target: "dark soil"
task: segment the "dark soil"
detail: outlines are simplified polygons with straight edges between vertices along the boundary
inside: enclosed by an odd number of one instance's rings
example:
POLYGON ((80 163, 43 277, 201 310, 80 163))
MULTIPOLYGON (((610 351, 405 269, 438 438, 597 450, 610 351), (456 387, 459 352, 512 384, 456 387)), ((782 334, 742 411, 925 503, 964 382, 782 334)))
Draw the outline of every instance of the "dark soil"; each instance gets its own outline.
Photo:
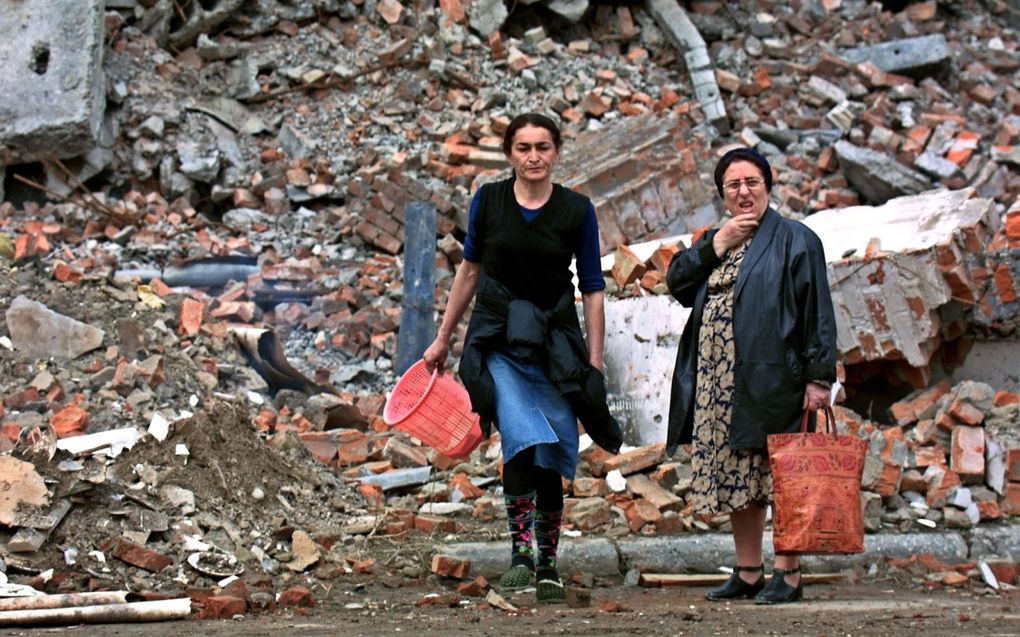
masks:
MULTIPOLYGON (((544 606, 533 609, 533 593, 521 593, 507 599, 522 609, 514 614, 493 608, 476 598, 468 598, 455 607, 439 605, 418 606, 419 601, 438 587, 388 589, 380 586, 359 587, 351 581, 330 590, 316 607, 297 613, 291 610, 222 621, 187 620, 169 623, 78 626, 59 629, 60 635, 98 637, 130 636, 155 637, 172 634, 182 637, 198 637, 212 634, 230 637, 299 636, 464 635, 522 636, 527 635, 582 635, 602 637, 644 635, 800 635, 818 637, 877 635, 884 637, 911 637, 1014 636, 1020 634, 1020 597, 1017 592, 985 594, 953 589, 923 590, 888 580, 873 580, 855 585, 815 584, 806 588, 804 602, 776 607, 755 606, 752 602, 713 603, 703 600, 704 589, 686 587, 654 589, 614 587, 593 589, 591 607, 544 606)), ((14 636, 41 634, 41 630, 17 629, 5 633, 14 636)))

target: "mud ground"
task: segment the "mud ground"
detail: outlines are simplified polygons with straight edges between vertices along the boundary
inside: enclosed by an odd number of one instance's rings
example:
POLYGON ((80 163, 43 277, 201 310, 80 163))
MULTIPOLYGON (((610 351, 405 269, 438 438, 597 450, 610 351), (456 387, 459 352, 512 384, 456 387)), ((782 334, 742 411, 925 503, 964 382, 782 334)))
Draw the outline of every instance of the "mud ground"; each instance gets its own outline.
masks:
POLYGON ((305 612, 282 611, 221 621, 191 620, 162 623, 20 628, 3 633, 12 636, 61 635, 88 637, 160 637, 171 634, 181 637, 219 636, 236 637, 426 635, 490 635, 497 636, 554 635, 620 636, 647 635, 800 635, 818 637, 870 635, 885 637, 961 637, 968 634, 989 637, 1020 635, 1020 592, 981 593, 956 589, 923 590, 889 581, 868 581, 858 584, 814 584, 806 587, 804 602, 777 607, 760 607, 749 601, 726 603, 704 601, 704 587, 628 588, 622 586, 593 589, 591 607, 542 606, 534 609, 533 593, 523 592, 507 598, 522 610, 515 614, 493 608, 475 598, 455 607, 416 604, 436 587, 388 589, 380 586, 336 588, 305 612))

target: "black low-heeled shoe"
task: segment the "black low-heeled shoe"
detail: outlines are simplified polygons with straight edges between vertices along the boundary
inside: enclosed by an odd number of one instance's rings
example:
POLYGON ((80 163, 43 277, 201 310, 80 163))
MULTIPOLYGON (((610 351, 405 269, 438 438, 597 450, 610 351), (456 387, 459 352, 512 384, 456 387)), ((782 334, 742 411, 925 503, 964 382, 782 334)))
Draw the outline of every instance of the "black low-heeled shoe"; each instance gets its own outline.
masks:
POLYGON ((772 580, 762 591, 755 596, 755 604, 766 605, 789 603, 801 600, 803 596, 802 580, 799 576, 797 586, 791 586, 784 581, 787 574, 800 574, 800 568, 786 570, 774 569, 772 580))
POLYGON ((765 578, 763 564, 753 567, 737 566, 728 581, 721 586, 711 590, 705 596, 707 600, 714 601, 743 598, 750 599, 760 592, 765 586, 765 578), (748 583, 739 576, 740 571, 747 572, 761 572, 755 583, 748 583))

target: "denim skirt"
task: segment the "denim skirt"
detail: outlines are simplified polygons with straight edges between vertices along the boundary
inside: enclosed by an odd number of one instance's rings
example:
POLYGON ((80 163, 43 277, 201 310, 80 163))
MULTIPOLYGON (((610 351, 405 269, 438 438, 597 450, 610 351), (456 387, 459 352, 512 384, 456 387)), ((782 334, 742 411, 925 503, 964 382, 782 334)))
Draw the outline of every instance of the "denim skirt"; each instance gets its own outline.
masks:
POLYGON ((535 447, 535 464, 540 467, 556 471, 569 481, 574 479, 577 462, 579 439, 577 419, 569 404, 550 380, 542 367, 496 351, 486 355, 486 364, 495 382, 495 405, 504 464, 527 447, 535 447))

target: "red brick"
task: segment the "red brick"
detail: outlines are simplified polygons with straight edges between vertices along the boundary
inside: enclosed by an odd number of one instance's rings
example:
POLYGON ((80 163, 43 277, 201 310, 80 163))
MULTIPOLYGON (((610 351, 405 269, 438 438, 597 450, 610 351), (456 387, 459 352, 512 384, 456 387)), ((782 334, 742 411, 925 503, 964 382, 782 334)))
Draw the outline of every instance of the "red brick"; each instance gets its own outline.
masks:
POLYGON ((942 447, 936 446, 925 446, 914 449, 915 457, 915 461, 914 466, 919 467, 923 467, 943 465, 946 463, 946 452, 942 447))
POLYGON ((281 606, 292 606, 309 608, 315 606, 315 601, 311 592, 308 588, 301 586, 295 586, 286 590, 281 593, 278 601, 281 606))
POLYGON ((890 411, 898 424, 904 425, 925 418, 931 418, 934 414, 934 407, 938 400, 950 390, 949 381, 942 381, 935 386, 905 400, 895 403, 890 407, 890 411))
POLYGON ((900 486, 900 481, 903 469, 899 464, 892 462, 885 461, 883 469, 876 482, 871 488, 877 493, 885 497, 888 497, 898 493, 900 486))
POLYGON ((615 456, 606 461, 602 468, 605 473, 615 470, 619 470, 625 476, 654 466, 665 460, 665 446, 663 442, 638 448, 626 453, 615 456))
POLYGON ((297 434, 299 439, 311 455, 319 462, 326 464, 330 464, 337 456, 339 447, 337 438, 333 432, 323 431, 309 431, 297 434))
POLYGON ((450 481, 449 485, 452 490, 458 490, 464 500, 473 500, 485 495, 485 491, 472 483, 469 476, 463 473, 457 473, 450 481))
POLYGON ((1006 214, 1005 232, 1007 237, 1015 240, 1020 239, 1020 211, 1011 211, 1006 214))
POLYGON ((653 524, 662 519, 662 515, 658 508, 649 501, 643 498, 637 498, 626 510, 626 515, 631 532, 638 532, 645 524, 653 524))
POLYGON ((1001 511, 1006 515, 1020 515, 1020 483, 1011 482, 1006 485, 1004 493, 1000 501, 1001 511))
POLYGON ((79 283, 83 275, 82 272, 71 267, 65 263, 58 261, 54 268, 53 275, 54 279, 61 282, 75 284, 79 283))
POLYGON ((235 580, 226 585, 219 594, 222 595, 236 597, 245 601, 245 603, 250 605, 251 601, 251 594, 248 586, 243 579, 235 579, 235 580))
POLYGON ((1008 448, 1006 451, 1006 476, 1007 480, 1015 482, 1020 482, 1020 448, 1008 448))
POLYGON ((485 597, 489 587, 488 581, 483 577, 479 575, 469 582, 464 582, 458 585, 457 590, 457 594, 467 597, 485 597))
POLYGON ((818 168, 819 168, 827 173, 832 173, 838 170, 839 164, 835 152, 831 146, 826 146, 820 154, 817 163, 818 168))
POLYGON ((1017 300, 1017 294, 1016 287, 1013 281, 1011 271, 1007 264, 999 264, 993 276, 997 293, 1000 299, 1004 303, 1011 303, 1017 300))
POLYGON ((963 424, 973 426, 979 425, 985 420, 985 414, 973 405, 969 403, 957 399, 950 405, 949 412, 956 420, 963 424))
POLYGON ((89 422, 89 413, 76 404, 70 404, 52 416, 49 423, 59 438, 78 435, 84 432, 89 422))
POLYGON ((413 447, 394 437, 388 440, 383 450, 383 457, 391 461, 394 467, 401 468, 405 468, 420 467, 428 465, 428 458, 422 449, 413 447))
POLYGON ((437 554, 432 557, 431 568, 432 572, 445 577, 451 577, 459 579, 465 578, 469 575, 471 566, 470 561, 450 556, 437 554))
POLYGON ((652 254, 646 263, 664 276, 666 275, 670 262, 675 255, 684 248, 680 245, 672 244, 665 244, 659 246, 652 254))
POLYGON ((985 450, 985 440, 984 429, 966 426, 957 426, 952 429, 952 447, 950 459, 950 468, 955 472, 966 475, 983 475, 985 468, 984 454, 985 450))
POLYGON ((39 400, 40 395, 38 390, 32 386, 6 396, 3 401, 5 408, 15 409, 19 409, 32 402, 39 400))
POLYGON ((131 565, 153 572, 158 572, 172 564, 171 558, 152 550, 119 537, 114 542, 112 548, 107 550, 115 557, 131 565))
POLYGON ((230 619, 237 615, 244 615, 247 610, 247 604, 244 600, 234 596, 226 595, 217 595, 206 598, 202 610, 195 616, 200 619, 230 619))
POLYGON ((385 507, 385 498, 381 486, 376 484, 359 484, 358 489, 360 493, 370 508, 374 508, 378 509, 385 507))
MULTIPOLYGON (((1005 390, 1001 390, 996 392, 994 399, 994 406, 999 407, 1005 406, 1007 405, 1020 403, 1020 395, 1005 390)), ((0 408, 0 415, 2 415, 2 408, 0 408)))
POLYGON ((900 491, 913 491, 924 494, 928 489, 928 485, 922 473, 916 469, 910 469, 903 472, 900 481, 900 491))
POLYGON ((1020 565, 1014 560, 1007 558, 990 558, 985 561, 999 582, 1015 585, 1020 581, 1020 565))
POLYGON ((197 335, 202 324, 204 309, 204 304, 197 300, 186 297, 181 304, 180 311, 178 333, 182 336, 192 337, 197 335))
POLYGON ((351 566, 354 573, 361 574, 368 574, 372 573, 375 567, 376 561, 377 560, 369 558, 355 561, 351 566))
POLYGON ((646 266, 629 247, 625 245, 621 245, 617 249, 614 256, 614 263, 611 272, 614 279, 620 287, 624 287, 635 281, 639 280, 645 271, 646 266))
POLYGON ((414 520, 414 529, 420 531, 427 533, 451 533, 456 531, 457 526, 454 520, 439 516, 424 514, 418 514, 414 520))
POLYGON ((975 503, 979 512, 980 521, 991 521, 1001 519, 1002 515, 998 502, 994 501, 979 501, 975 503))
POLYGON ((608 493, 605 480, 598 478, 581 477, 575 479, 572 484, 572 488, 573 494, 577 497, 603 497, 608 493))

